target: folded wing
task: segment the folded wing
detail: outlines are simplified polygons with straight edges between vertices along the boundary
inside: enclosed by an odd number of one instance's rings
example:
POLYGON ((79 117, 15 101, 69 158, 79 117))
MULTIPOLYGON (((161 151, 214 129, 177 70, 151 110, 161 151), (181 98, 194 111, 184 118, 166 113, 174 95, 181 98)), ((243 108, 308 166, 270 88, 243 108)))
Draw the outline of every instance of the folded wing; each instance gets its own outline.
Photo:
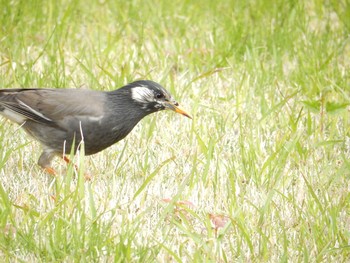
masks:
POLYGON ((28 120, 44 124, 55 125, 66 118, 73 116, 77 118, 93 118, 97 119, 103 117, 104 93, 98 92, 91 90, 67 89, 0 89, 0 114, 20 124, 28 120))

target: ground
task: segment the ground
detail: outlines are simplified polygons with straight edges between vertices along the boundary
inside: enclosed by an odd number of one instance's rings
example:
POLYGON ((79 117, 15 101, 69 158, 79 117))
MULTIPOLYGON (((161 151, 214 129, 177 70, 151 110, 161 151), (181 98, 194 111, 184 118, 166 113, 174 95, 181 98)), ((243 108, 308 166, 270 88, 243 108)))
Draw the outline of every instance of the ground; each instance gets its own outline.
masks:
POLYGON ((80 0, 44 1, 2 0, 0 12, 0 88, 87 88, 99 90, 113 90, 137 79, 149 79, 159 82, 173 94, 183 108, 193 115, 193 121, 172 112, 161 112, 145 117, 126 139, 96 155, 87 158, 82 151, 73 158, 80 171, 76 171, 58 158, 53 165, 59 174, 55 177, 48 175, 36 165, 42 147, 16 125, 2 118, 0 124, 0 254, 4 261, 17 262, 249 262, 347 262, 350 257, 350 123, 349 118, 350 88, 350 4, 348 0, 310 1, 179 1, 84 1, 80 0), (84 180, 87 173, 91 180, 84 180))

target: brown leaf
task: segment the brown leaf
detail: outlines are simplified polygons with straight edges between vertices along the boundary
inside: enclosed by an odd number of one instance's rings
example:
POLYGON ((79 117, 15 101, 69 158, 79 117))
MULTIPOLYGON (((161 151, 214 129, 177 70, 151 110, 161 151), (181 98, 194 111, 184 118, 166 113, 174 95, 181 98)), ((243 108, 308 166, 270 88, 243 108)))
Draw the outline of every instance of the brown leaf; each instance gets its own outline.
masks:
POLYGON ((209 212, 209 217, 211 221, 214 226, 214 229, 218 230, 216 229, 222 228, 229 222, 230 218, 227 216, 223 215, 219 215, 211 214, 209 212))

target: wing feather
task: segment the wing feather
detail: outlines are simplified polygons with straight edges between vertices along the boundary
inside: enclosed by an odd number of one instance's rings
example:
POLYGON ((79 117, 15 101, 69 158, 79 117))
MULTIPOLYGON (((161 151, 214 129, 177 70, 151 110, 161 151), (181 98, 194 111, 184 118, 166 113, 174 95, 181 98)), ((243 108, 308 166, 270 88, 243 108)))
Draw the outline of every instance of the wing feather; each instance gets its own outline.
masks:
POLYGON ((0 113, 6 116, 4 109, 11 111, 12 113, 20 115, 17 119, 21 119, 20 117, 41 123, 50 124, 58 123, 66 118, 74 117, 75 118, 93 118, 98 119, 103 117, 103 111, 105 99, 105 93, 91 90, 67 89, 0 89, 0 113))

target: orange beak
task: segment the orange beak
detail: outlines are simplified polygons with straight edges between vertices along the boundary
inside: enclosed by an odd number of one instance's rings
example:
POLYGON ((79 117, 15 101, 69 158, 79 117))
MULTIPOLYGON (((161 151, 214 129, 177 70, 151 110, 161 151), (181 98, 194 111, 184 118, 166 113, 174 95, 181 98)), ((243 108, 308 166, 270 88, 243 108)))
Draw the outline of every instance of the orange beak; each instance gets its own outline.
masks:
POLYGON ((174 111, 187 117, 191 119, 193 118, 184 110, 182 109, 178 106, 178 103, 168 102, 168 101, 163 104, 167 109, 174 111))

